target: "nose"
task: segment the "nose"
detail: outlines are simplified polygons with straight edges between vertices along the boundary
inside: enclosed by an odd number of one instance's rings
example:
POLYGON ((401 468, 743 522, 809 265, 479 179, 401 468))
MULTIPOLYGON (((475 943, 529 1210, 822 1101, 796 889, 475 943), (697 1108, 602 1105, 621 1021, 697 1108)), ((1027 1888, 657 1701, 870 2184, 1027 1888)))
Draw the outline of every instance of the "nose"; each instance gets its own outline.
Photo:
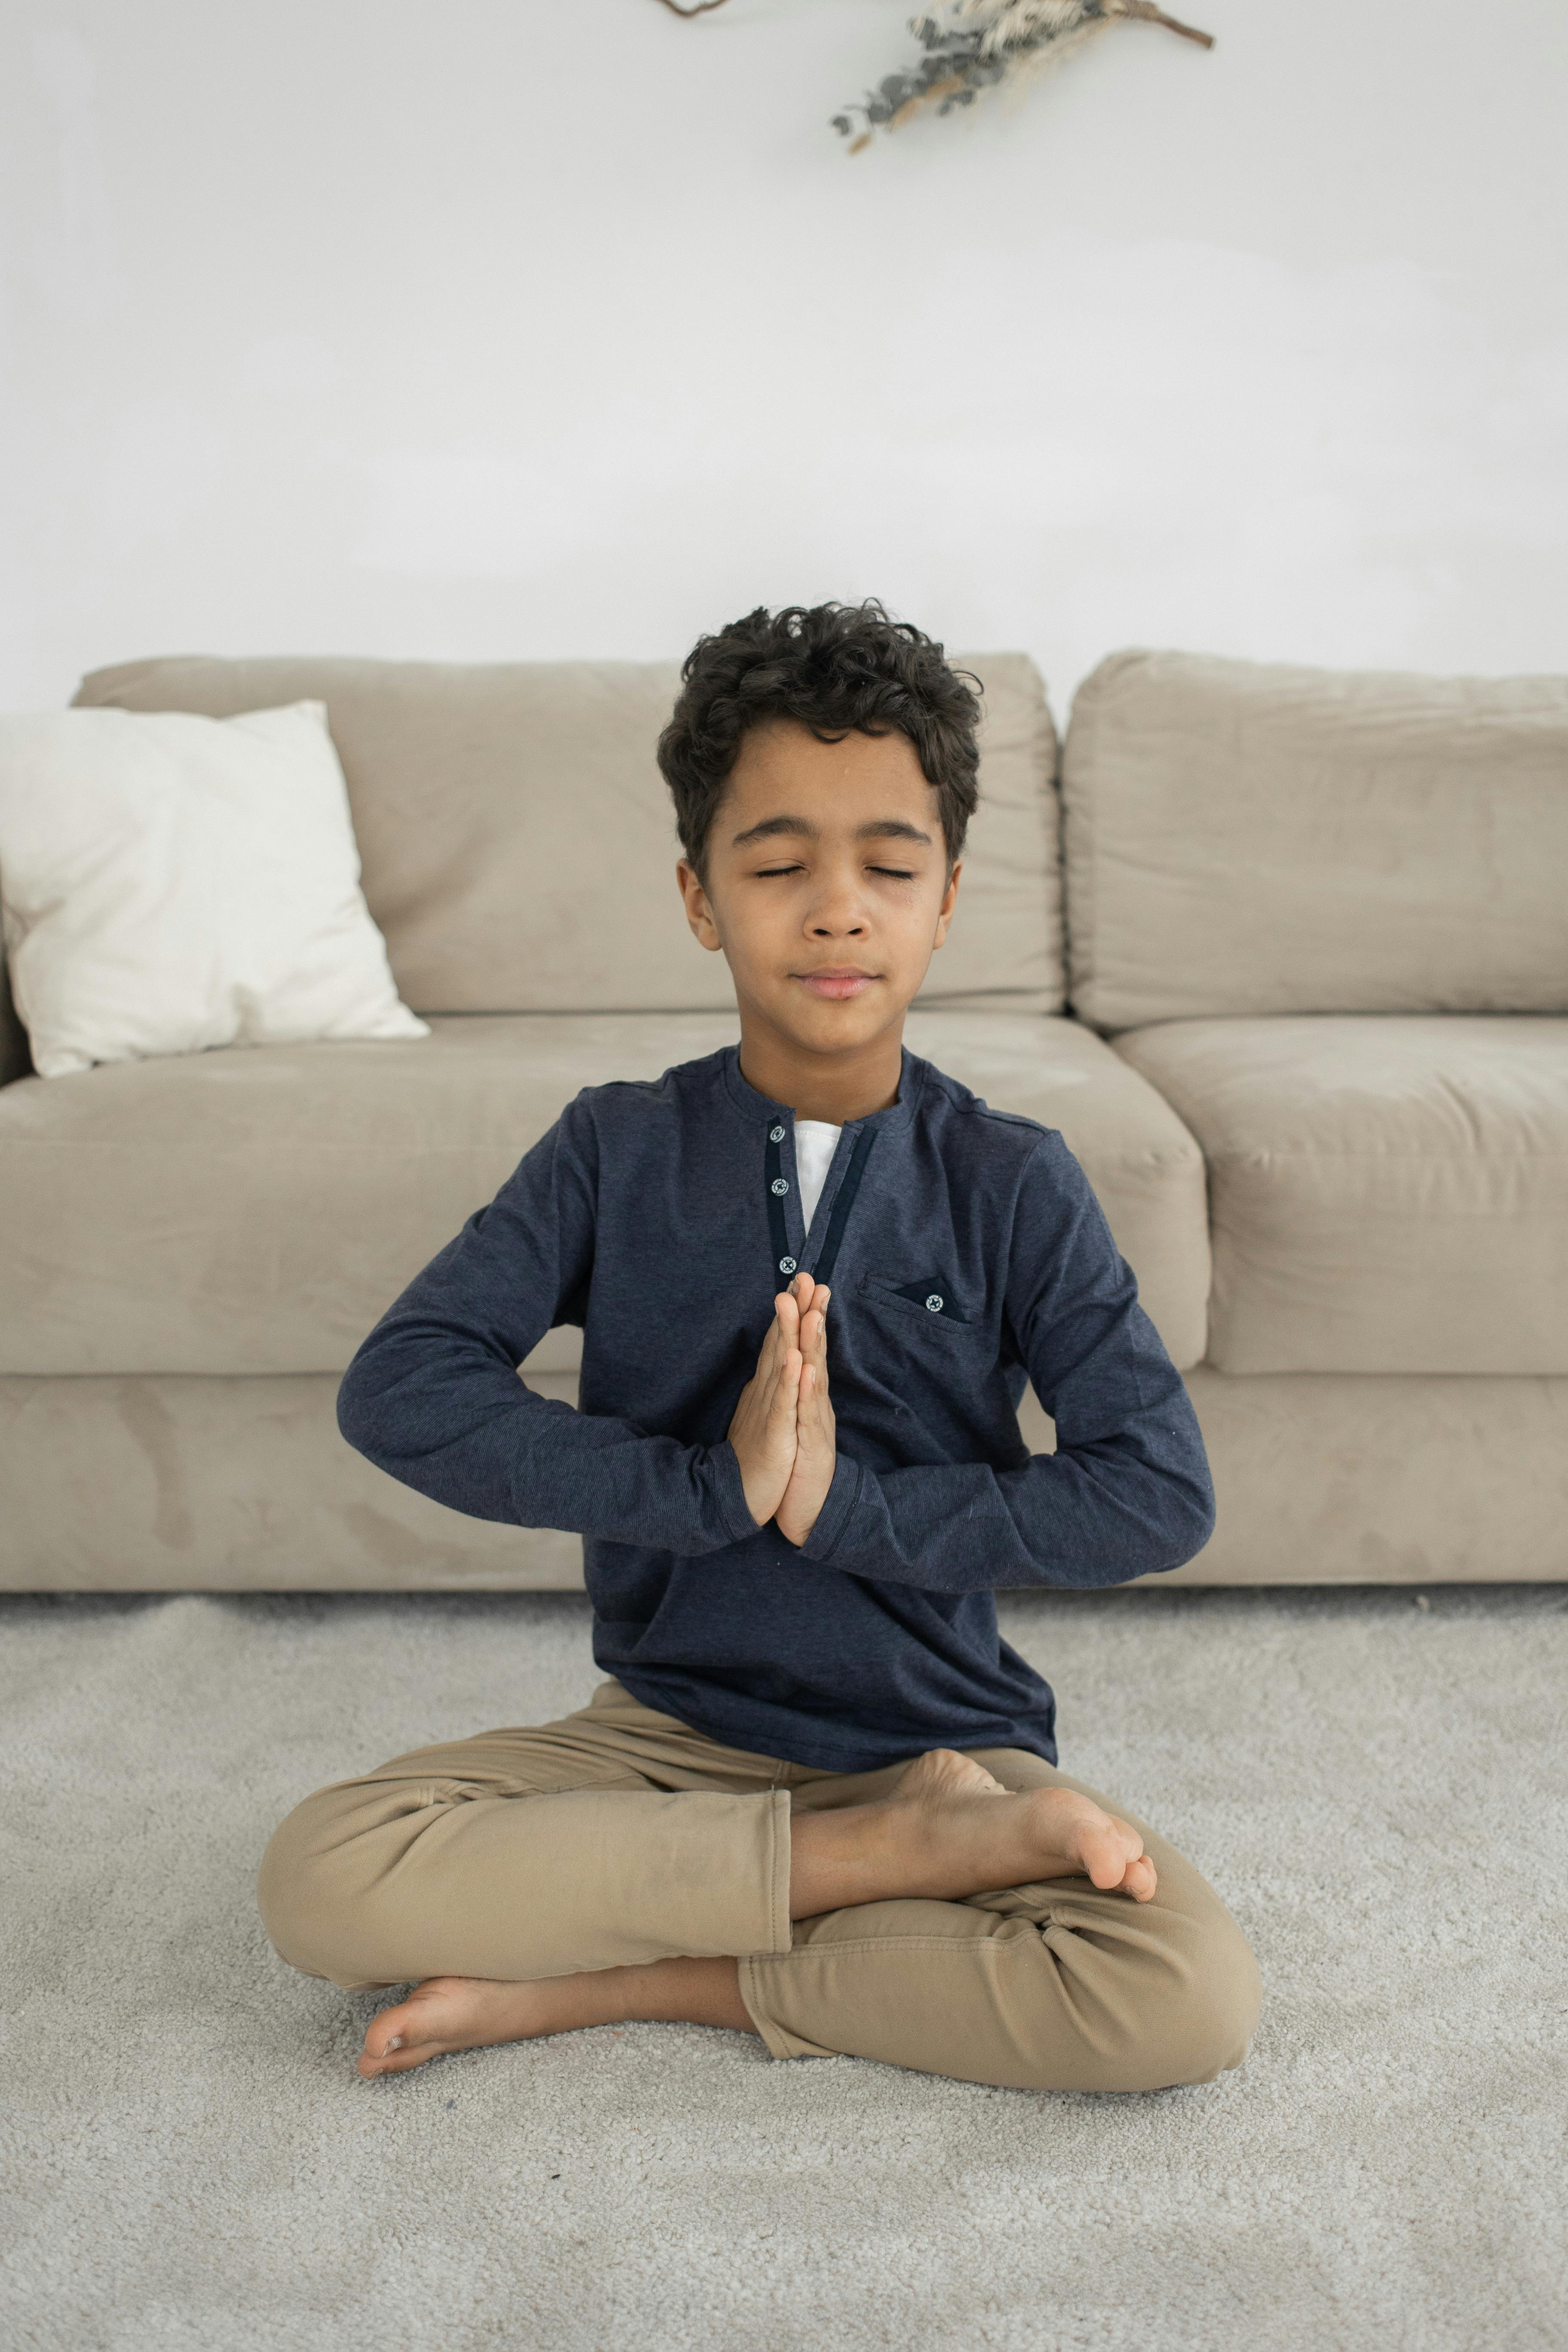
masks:
POLYGON ((859 890, 858 877, 852 874, 824 875, 807 915, 807 934, 816 940, 857 939, 867 934, 868 927, 866 918, 867 910, 859 890))

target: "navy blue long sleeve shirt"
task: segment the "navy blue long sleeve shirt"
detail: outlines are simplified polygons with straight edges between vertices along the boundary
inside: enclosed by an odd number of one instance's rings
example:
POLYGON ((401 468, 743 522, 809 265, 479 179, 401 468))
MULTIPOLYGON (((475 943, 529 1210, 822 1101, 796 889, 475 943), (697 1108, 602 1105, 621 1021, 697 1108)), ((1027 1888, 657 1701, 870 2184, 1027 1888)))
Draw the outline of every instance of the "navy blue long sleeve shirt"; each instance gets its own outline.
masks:
POLYGON ((791 1110, 751 1087, 733 1046, 648 1081, 585 1088, 501 1188, 399 1297, 358 1350, 339 1391, 340 1428, 374 1465, 452 1508, 489 1519, 582 1533, 596 1663, 638 1698, 729 1745, 833 1770, 867 1770, 936 1747, 1018 1746, 1056 1760, 1051 1688, 997 1633, 994 1587, 1101 1587, 1180 1564, 1203 1546, 1213 1526, 1212 1486, 1194 1415, 1082 1171, 1056 1131, 997 1110, 907 1050, 895 1104, 843 1128, 808 1234, 802 1230, 791 1110), (803 1548, 752 1520, 726 1432, 784 1286, 798 1266, 832 1284, 827 1358, 838 1461, 826 1505, 803 1548), (580 1410, 528 1390, 516 1368, 549 1328, 584 1328, 580 1410), (1030 1380, 1057 1426, 1058 1452, 1030 1456, 1016 1412, 1030 1380))

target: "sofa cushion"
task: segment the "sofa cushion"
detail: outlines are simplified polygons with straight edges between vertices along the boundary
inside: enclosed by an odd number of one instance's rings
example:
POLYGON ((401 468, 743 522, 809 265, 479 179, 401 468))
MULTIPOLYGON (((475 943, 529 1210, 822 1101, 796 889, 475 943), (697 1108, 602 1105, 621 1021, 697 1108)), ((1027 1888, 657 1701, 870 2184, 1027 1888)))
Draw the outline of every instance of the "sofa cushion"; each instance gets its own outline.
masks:
POLYGON ((1063 780, 1074 1008, 1107 1031, 1174 1018, 1297 1013, 1568 1012, 1568 678, 1442 678, 1271 667, 1173 653, 1113 655, 1078 690, 1066 744, 1063 780))
POLYGON ((1208 1164, 1214 1265, 1208 1361, 1228 1372, 1568 1373, 1568 1020, 1537 1016, 1324 1017, 1166 1024, 1119 1037, 1117 1050, 1167 1097, 1203 1146, 1208 1164))
POLYGON ((423 1036, 424 1026, 395 997, 384 944, 365 908, 343 778, 319 701, 219 720, 187 713, 133 713, 110 708, 0 716, 0 910, 11 974, 26 1010, 32 1065, 43 1075, 64 1077, 100 1064, 254 1043, 423 1036))
MULTIPOLYGON (((726 965, 691 938, 673 880, 679 844, 654 749, 679 687, 677 665, 605 661, 479 666, 350 658, 224 658, 186 656, 93 672, 78 689, 77 702, 221 716, 310 698, 323 700, 346 775, 368 906, 384 936, 401 998, 419 1013, 674 1009, 727 1011, 733 1002, 726 965)), ((959 656, 985 684, 979 809, 972 828, 958 911, 947 943, 931 966, 926 1003, 991 994, 1019 1008, 1056 1012, 1064 1001, 1054 733, 1038 673, 1026 656, 959 656)))
MULTIPOLYGON (((438 1019, 424 1043, 312 1045, 233 1050, 95 1069, 62 1083, 26 1077, 0 1093, 0 1373, 337 1372, 400 1289, 492 1194, 581 1086, 657 1074, 733 1039, 732 1015, 533 1015, 438 1019)), ((1073 1023, 1027 1015, 926 1015, 910 1040, 996 1104, 1058 1125, 1086 1165, 1124 1251, 1145 1280, 1150 1311, 1184 1362, 1201 1353, 1207 1266, 1201 1157, 1172 1112, 1100 1039, 1073 1023)), ((576 1333, 557 1332, 529 1359, 535 1369, 569 1370, 579 1358, 576 1333)))

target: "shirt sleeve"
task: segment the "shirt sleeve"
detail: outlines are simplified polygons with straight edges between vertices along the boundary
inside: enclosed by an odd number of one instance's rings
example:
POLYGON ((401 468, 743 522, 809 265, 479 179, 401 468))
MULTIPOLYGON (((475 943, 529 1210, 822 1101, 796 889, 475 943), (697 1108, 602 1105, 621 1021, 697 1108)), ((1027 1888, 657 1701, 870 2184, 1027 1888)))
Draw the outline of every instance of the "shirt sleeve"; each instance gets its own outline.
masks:
POLYGON ((517 1373, 521 1360, 556 1323, 583 1321, 594 1258, 597 1151, 592 1116, 581 1097, 523 1160, 498 1194, 405 1290, 358 1349, 338 1391, 338 1423, 344 1438, 380 1469, 446 1506, 476 1517, 599 1537, 690 1556, 734 1544, 756 1533, 730 1444, 694 1447, 609 1416, 589 1416, 530 1390, 517 1373))
POLYGON ((1059 1135, 1046 1133, 1025 1170, 1016 1210, 1005 1301, 1005 1319, 1040 1401, 1056 1423, 1058 1451, 1001 1472, 983 1464, 922 1465, 875 1474, 840 1454, 826 1503, 803 1549, 805 1555, 868 1578, 954 1593, 997 1587, 1101 1588, 1179 1566, 1203 1548, 1214 1528, 1214 1496, 1203 1442, 1185 1387, 1138 1300, 1134 1277, 1118 1251, 1089 1181, 1059 1135))

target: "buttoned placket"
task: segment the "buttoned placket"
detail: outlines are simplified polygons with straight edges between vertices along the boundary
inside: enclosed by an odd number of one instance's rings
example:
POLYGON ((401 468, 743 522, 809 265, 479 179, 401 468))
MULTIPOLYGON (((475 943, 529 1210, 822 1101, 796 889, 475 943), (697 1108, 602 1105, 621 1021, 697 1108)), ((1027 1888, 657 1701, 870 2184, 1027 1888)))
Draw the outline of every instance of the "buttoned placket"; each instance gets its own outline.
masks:
POLYGON ((894 1106, 843 1127, 812 1222, 810 1244, 802 1220, 794 1139, 794 1112, 752 1087, 740 1071, 738 1048, 731 1047, 724 1054, 724 1082, 731 1098, 763 1147, 763 1188, 770 1261, 769 1269, 774 1291, 803 1269, 828 1285, 855 1200, 875 1143, 884 1131, 906 1128, 919 1108, 921 1064, 904 1048, 900 1094, 894 1106), (752 1124, 761 1113, 761 1129, 752 1124), (774 1193, 776 1181, 785 1188, 774 1193))
POLYGON ((767 1190, 768 1225, 776 1282, 788 1283, 798 1270, 805 1248, 805 1234, 799 1202, 798 1176, 794 1148, 793 1121, 773 1117, 767 1127, 764 1158, 764 1181, 767 1190))
POLYGON ((764 1177, 770 1240, 775 1281, 788 1284, 798 1271, 823 1268, 818 1278, 828 1284, 849 1211, 876 1134, 862 1121, 842 1129, 812 1221, 809 1254, 815 1264, 807 1266, 808 1241, 800 1198, 792 1117, 773 1116, 768 1121, 764 1159, 764 1177))

